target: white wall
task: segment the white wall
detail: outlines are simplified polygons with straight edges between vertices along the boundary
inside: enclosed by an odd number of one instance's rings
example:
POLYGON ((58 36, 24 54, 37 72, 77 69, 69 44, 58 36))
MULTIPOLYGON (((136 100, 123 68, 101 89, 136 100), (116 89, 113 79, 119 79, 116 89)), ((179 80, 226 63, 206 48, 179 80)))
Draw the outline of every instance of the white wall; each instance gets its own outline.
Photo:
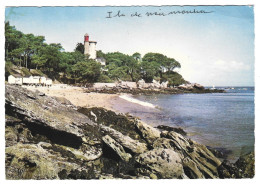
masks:
POLYGON ((90 60, 91 59, 96 59, 96 43, 94 42, 90 42, 89 47, 90 60))
POLYGON ((8 76, 8 83, 11 84, 15 84, 15 79, 17 79, 13 76, 12 75, 8 76))
POLYGON ((84 42, 84 54, 89 54, 89 42, 84 42))

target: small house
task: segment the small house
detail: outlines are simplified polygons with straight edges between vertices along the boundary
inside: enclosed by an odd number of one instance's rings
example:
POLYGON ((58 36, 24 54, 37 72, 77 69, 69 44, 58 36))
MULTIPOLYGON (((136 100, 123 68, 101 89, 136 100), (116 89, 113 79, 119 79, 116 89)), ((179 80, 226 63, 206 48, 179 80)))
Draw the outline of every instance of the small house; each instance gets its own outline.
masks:
POLYGON ((105 66, 106 65, 106 61, 105 58, 101 57, 100 58, 96 58, 96 61, 102 65, 100 66, 105 66))
POLYGON ((46 85, 47 78, 45 77, 40 77, 39 82, 41 85, 46 85))
POLYGON ((39 85, 40 81, 40 76, 30 76, 32 77, 31 80, 31 84, 35 85, 39 85))
POLYGON ((14 74, 13 75, 9 75, 8 78, 8 83, 11 84, 22 85, 23 84, 23 80, 22 76, 14 74))
POLYGON ((26 76, 24 77, 23 78, 23 84, 26 85, 30 85, 32 81, 32 76, 26 76))
POLYGON ((46 86, 52 86, 52 80, 48 78, 46 80, 46 86))

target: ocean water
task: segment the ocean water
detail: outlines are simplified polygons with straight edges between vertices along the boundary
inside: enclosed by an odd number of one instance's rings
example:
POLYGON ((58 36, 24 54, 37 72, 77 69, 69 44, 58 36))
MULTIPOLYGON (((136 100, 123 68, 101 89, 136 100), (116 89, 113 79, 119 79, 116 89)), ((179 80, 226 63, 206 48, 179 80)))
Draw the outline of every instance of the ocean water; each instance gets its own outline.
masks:
MULTIPOLYGON (((223 149, 227 152, 231 152, 227 155, 229 160, 234 161, 241 155, 251 151, 254 149, 254 87, 236 87, 232 89, 225 89, 227 93, 201 94, 189 94, 167 95, 153 95, 147 96, 143 95, 133 96, 128 95, 131 99, 122 97, 115 101, 114 109, 123 112, 128 112, 131 114, 140 118, 152 126, 165 125, 176 127, 181 127, 189 133, 188 137, 202 144, 216 148, 223 149)), ((217 87, 222 89, 225 87, 217 87)))

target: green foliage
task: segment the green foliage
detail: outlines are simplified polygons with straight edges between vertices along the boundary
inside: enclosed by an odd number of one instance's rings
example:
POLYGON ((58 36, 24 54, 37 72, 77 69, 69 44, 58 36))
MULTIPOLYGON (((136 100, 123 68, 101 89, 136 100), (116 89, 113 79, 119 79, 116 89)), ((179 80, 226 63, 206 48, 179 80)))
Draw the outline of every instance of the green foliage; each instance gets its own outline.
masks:
POLYGON ((167 81, 169 82, 168 86, 176 86, 186 83, 186 82, 182 76, 179 73, 171 71, 169 72, 167 72, 162 75, 162 81, 167 81))
POLYGON ((23 75, 24 76, 30 76, 31 75, 30 71, 26 68, 23 67, 21 70, 21 72, 23 75))
POLYGON ((161 82, 162 80, 162 74, 165 72, 172 72, 175 68, 179 68, 181 67, 180 63, 173 58, 169 58, 166 56, 162 54, 158 53, 149 53, 145 54, 142 60, 142 71, 143 79, 147 82, 151 82, 155 76, 157 76, 161 78, 161 82))
POLYGON ((133 56, 126 55, 122 53, 118 52, 113 52, 115 53, 109 53, 105 55, 106 62, 108 71, 108 75, 111 79, 116 80, 120 79, 121 80, 134 81, 138 81, 140 78, 140 66, 133 56))
POLYGON ((5 79, 7 80, 9 75, 13 74, 12 73, 13 64, 9 61, 8 60, 5 64, 5 79))
POLYGON ((132 56, 135 60, 139 61, 143 58, 141 58, 141 54, 137 52, 135 52, 132 56))
POLYGON ((106 66, 101 68, 101 65, 95 61, 90 59, 88 55, 84 55, 84 45, 81 43, 77 43, 74 52, 66 52, 65 53, 60 43, 53 43, 49 44, 45 43, 45 39, 44 36, 36 36, 32 34, 25 34, 17 30, 7 22, 5 24, 5 61, 9 61, 6 66, 6 74, 11 73, 10 68, 11 68, 10 64, 13 64, 19 67, 23 67, 23 74, 28 75, 30 72, 26 69, 35 69, 46 74, 53 79, 62 79, 67 82, 82 83, 92 83, 97 81, 104 82, 109 82, 117 80, 132 81, 136 81, 143 79, 147 82, 152 82, 154 78, 161 81, 168 80, 172 86, 173 85, 181 84, 184 81, 180 74, 173 72, 175 68, 179 68, 181 67, 180 63, 173 58, 171 58, 159 53, 146 53, 142 59, 141 54, 137 52, 130 56, 119 52, 103 53, 101 50, 97 51, 97 57, 106 59, 106 66), (102 71, 103 68, 108 70, 103 72, 102 71))
POLYGON ((84 44, 80 43, 77 43, 75 50, 75 53, 77 51, 81 53, 82 54, 84 54, 84 44))
POLYGON ((98 79, 98 82, 107 83, 112 83, 113 82, 107 75, 101 74, 98 79))
POLYGON ((31 70, 30 73, 34 76, 44 76, 44 74, 41 70, 35 69, 36 70, 31 70))
POLYGON ((127 75, 128 68, 126 66, 122 66, 118 67, 115 63, 111 63, 107 66, 108 70, 108 76, 113 80, 127 80, 131 77, 130 76, 127 78, 128 73, 127 75))
POLYGON ((72 66, 72 70, 75 76, 80 82, 89 83, 97 82, 98 79, 101 73, 101 65, 95 61, 93 60, 89 60, 87 61, 81 61, 72 66))
POLYGON ((154 78, 158 73, 159 69, 159 64, 154 61, 150 62, 149 62, 145 60, 143 60, 141 65, 142 67, 142 75, 143 79, 147 82, 152 82, 154 78))
POLYGON ((106 54, 101 51, 103 50, 98 50, 97 53, 97 58, 102 58, 106 59, 106 54))

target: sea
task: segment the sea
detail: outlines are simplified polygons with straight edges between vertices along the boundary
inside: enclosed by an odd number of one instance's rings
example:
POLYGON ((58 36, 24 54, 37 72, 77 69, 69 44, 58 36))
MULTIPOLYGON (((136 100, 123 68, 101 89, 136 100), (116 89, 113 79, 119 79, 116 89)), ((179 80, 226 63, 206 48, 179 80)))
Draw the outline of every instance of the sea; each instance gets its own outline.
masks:
POLYGON ((254 111, 255 107, 254 102, 254 87, 214 87, 218 89, 224 89, 225 93, 188 94, 165 95, 163 94, 153 95, 122 95, 114 101, 113 109, 120 112, 132 114, 147 123, 155 127, 159 125, 165 125, 175 127, 181 127, 188 133, 187 137, 205 145, 219 150, 223 152, 227 155, 227 159, 234 162, 242 155, 254 150, 255 137, 254 130, 254 126, 255 115, 254 111))

